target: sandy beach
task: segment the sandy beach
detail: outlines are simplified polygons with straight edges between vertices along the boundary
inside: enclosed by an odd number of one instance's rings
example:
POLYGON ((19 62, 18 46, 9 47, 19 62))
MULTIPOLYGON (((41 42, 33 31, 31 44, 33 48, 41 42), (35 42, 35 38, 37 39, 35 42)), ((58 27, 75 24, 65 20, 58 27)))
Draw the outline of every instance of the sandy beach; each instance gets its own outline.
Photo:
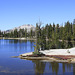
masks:
POLYGON ((40 52, 46 55, 75 55, 75 46, 74 48, 64 49, 54 49, 46 50, 42 51, 42 49, 40 52))
MULTIPOLYGON (((45 50, 41 50, 40 52, 46 55, 75 55, 75 46, 74 48, 64 49, 55 49, 45 50)), ((31 52, 22 54, 20 55, 27 56, 25 55, 30 55, 34 52, 31 52)))

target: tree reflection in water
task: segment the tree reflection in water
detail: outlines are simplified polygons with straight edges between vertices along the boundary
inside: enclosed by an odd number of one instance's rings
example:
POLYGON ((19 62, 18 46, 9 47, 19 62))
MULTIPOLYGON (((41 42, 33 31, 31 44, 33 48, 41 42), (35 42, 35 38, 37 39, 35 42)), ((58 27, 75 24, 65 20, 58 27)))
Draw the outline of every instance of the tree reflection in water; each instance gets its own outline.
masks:
POLYGON ((73 65, 71 64, 66 63, 62 63, 50 62, 42 62, 39 60, 32 60, 32 61, 34 64, 35 75, 45 75, 43 74, 47 75, 46 74, 50 75, 48 74, 57 75, 62 74, 60 75, 68 74, 72 73, 73 69, 73 65))
POLYGON ((75 75, 75 64, 73 64, 73 75, 75 75))
POLYGON ((57 75, 59 68, 59 63, 51 62, 50 65, 51 63, 52 72, 55 73, 57 74, 55 75, 57 75))
POLYGON ((5 40, 4 43, 9 46, 10 45, 13 51, 14 50, 16 52, 18 52, 23 53, 21 52, 25 53, 33 51, 32 52, 34 51, 34 47, 33 47, 34 45, 34 41, 30 40, 32 41, 24 40, 5 40))
POLYGON ((43 74, 45 70, 46 63, 45 62, 41 62, 38 60, 33 60, 32 62, 34 63, 35 75, 43 75, 43 74))

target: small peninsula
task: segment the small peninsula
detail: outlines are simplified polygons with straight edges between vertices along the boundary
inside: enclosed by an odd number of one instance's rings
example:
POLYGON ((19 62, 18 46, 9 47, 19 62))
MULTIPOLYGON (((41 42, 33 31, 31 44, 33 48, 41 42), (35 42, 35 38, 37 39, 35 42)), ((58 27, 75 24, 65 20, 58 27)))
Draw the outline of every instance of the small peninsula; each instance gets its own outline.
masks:
POLYGON ((33 60, 38 60, 46 62, 64 62, 71 63, 75 63, 75 46, 74 48, 66 49, 53 49, 41 51, 40 52, 42 55, 43 56, 33 55, 33 52, 21 54, 19 57, 22 59, 33 60))

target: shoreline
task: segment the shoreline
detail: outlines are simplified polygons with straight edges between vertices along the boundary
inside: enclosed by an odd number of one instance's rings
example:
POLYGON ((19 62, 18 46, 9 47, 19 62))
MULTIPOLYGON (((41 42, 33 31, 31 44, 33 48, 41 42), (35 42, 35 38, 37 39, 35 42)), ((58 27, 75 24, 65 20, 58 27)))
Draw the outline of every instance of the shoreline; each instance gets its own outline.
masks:
POLYGON ((1 39, 5 39, 8 40, 6 39, 11 40, 37 40, 34 38, 7 38, 3 37, 5 38, 0 38, 1 39))
MULTIPOLYGON (((67 62, 74 63, 75 63, 75 46, 74 48, 66 49, 54 49, 46 50, 42 51, 41 49, 40 53, 42 53, 46 55, 43 57, 32 57, 32 53, 33 52, 28 53, 20 54, 22 55, 18 56, 19 58, 29 60, 40 60, 44 62, 65 62, 69 63, 67 62), (29 56, 30 54, 31 56, 29 56)), ((1 39, 6 39, 13 40, 11 39, 18 40, 37 40, 34 38, 0 38, 1 39)))
POLYGON ((74 48, 66 49, 54 49, 41 51, 40 52, 46 55, 44 56, 33 56, 33 52, 21 54, 19 57, 20 59, 31 60, 39 60, 43 62, 55 62, 68 63, 75 63, 75 46, 74 48), (68 49, 69 51, 71 53, 68 53, 68 49))
MULTIPOLYGON (((56 55, 53 56, 49 57, 51 56, 47 57, 46 56, 42 57, 35 57, 23 56, 19 56, 20 59, 29 60, 40 60, 42 62, 52 62, 65 63, 75 63, 75 56, 71 57, 73 58, 66 59, 62 59, 58 58, 61 56, 56 57, 56 55)), ((67 57, 67 56, 66 55, 66 57, 67 57)), ((70 56, 69 55, 69 57, 70 57, 70 56)))

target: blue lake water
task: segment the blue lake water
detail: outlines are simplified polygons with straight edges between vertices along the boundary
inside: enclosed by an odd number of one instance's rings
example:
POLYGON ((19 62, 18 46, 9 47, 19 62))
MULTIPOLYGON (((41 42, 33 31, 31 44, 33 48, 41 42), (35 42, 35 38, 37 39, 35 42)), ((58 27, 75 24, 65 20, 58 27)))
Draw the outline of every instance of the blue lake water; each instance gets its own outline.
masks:
POLYGON ((29 60, 25 60, 18 58, 13 58, 10 56, 19 56, 21 54, 34 51, 34 46, 33 48, 34 44, 34 41, 30 41, 18 40, 0 40, 0 75, 75 75, 75 64, 63 63, 56 63, 46 62, 42 62, 38 60, 34 61, 36 60, 31 61, 29 60))

